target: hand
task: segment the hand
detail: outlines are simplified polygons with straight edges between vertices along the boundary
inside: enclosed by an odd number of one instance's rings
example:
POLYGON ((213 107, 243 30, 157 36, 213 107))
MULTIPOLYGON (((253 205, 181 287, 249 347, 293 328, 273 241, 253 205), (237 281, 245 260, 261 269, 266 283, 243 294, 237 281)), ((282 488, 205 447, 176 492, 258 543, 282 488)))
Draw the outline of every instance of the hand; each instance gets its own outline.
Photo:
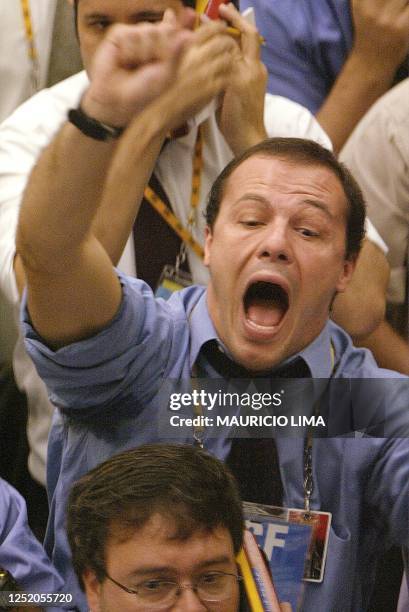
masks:
POLYGON ((221 106, 218 113, 218 120, 219 126, 227 142, 234 153, 236 155, 267 137, 264 125, 264 102, 267 80, 267 71, 260 58, 260 43, 258 31, 243 18, 232 4, 224 5, 219 6, 219 16, 241 32, 240 42, 235 45, 232 70, 228 86, 225 90, 221 106))
POLYGON ((407 0, 351 0, 351 4, 355 35, 352 52, 363 59, 363 63, 367 69, 381 77, 387 72, 387 76, 392 78, 396 70, 405 58, 409 50, 409 5, 407 0))
POLYGON ((160 116, 167 121, 167 129, 173 129, 179 127, 196 114, 213 99, 219 95, 226 89, 232 70, 232 62, 237 44, 226 32, 226 25, 222 22, 211 21, 200 26, 194 33, 193 37, 185 47, 183 55, 179 63, 176 76, 173 85, 159 101, 161 107, 160 116))
POLYGON ((169 8, 164 15, 163 21, 157 24, 115 25, 110 29, 96 52, 90 75, 91 83, 82 101, 83 110, 90 116, 104 123, 119 127, 126 127, 133 117, 164 91, 174 80, 184 47, 193 36, 193 31, 183 28, 169 8))

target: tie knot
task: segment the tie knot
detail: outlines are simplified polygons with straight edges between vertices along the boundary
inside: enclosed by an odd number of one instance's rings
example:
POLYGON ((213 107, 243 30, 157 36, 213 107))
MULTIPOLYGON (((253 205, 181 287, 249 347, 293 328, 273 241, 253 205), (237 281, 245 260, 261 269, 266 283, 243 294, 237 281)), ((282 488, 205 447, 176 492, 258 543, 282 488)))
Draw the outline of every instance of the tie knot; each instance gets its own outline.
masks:
POLYGON ((249 370, 238 364, 228 357, 216 340, 210 340, 202 348, 202 353, 210 364, 223 379, 248 379, 267 378, 271 379, 280 378, 311 378, 311 373, 305 361, 301 357, 297 357, 289 363, 274 369, 257 372, 249 370))

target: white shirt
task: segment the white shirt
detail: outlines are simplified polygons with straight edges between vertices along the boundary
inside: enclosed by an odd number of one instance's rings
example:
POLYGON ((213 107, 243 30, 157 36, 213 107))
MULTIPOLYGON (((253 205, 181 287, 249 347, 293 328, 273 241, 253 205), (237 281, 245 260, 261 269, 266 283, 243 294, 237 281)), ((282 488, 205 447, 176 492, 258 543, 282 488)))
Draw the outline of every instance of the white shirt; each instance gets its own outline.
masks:
MULTIPOLYGON (((0 121, 7 117, 17 106, 35 93, 32 82, 32 63, 29 57, 28 46, 21 2, 20 0, 1 0, 0 5, 0 81, 1 85, 0 94, 0 121)), ((38 85, 40 89, 46 85, 54 19, 57 0, 30 0, 29 4, 33 31, 34 43, 37 50, 39 63, 38 85)))
MULTIPOLYGON (((47 90, 43 90, 20 107, 0 128, 0 245, 0 288, 14 306, 17 319, 19 301, 13 269, 13 260, 15 253, 15 234, 20 203, 29 174, 42 149, 48 144, 66 118, 67 110, 77 105, 88 81, 84 72, 70 78, 47 90)), ((15 375, 19 386, 27 392, 29 404, 29 419, 28 434, 31 452, 29 466, 33 474, 40 482, 44 482, 47 437, 52 408, 48 401, 45 386, 37 375, 31 362, 25 352, 20 337, 14 356, 15 375)), ((161 154, 156 167, 156 172, 180 220, 185 224, 187 220, 191 189, 192 157, 197 128, 193 128, 187 136, 169 143, 161 154)), ((294 136, 314 139, 330 149, 331 144, 328 138, 312 115, 305 109, 297 104, 282 97, 267 95, 265 107, 265 124, 269 136, 294 136)), ((195 234, 198 240, 203 243, 204 221, 202 214, 210 187, 222 168, 232 159, 233 155, 220 133, 210 107, 208 120, 204 125, 203 167, 201 185, 201 209, 198 213, 195 234)), ((129 240, 119 266, 127 274, 135 274, 132 240, 129 240)), ((207 282, 207 271, 195 255, 189 254, 190 262, 195 282, 207 282)))
MULTIPOLYGON (((1 0, 0 5, 0 122, 4 119, 20 104, 35 93, 32 80, 33 66, 28 53, 28 47, 21 0, 1 0)), ((38 87, 44 87, 46 83, 52 35, 52 30, 57 0, 29 0, 34 42, 38 56, 38 87)), ((16 328, 12 323, 10 307, 0 292, 0 361, 10 361, 17 334, 16 328)))
POLYGON ((407 263, 409 240, 409 79, 405 79, 376 102, 357 126, 341 153, 340 157, 350 168, 362 188, 367 204, 368 216, 388 246, 388 258, 391 268, 391 274, 387 297, 389 302, 401 304, 405 302, 406 289, 408 270, 407 263))

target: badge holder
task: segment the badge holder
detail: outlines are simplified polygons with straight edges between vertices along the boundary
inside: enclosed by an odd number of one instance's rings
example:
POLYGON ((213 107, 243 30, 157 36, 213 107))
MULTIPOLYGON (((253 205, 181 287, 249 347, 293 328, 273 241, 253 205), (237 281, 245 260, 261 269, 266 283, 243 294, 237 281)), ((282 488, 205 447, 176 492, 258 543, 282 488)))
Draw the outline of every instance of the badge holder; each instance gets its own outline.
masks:
MULTIPOLYGON (((266 546, 269 562, 274 558, 274 554, 266 541, 269 537, 269 531, 275 532, 274 526, 285 524, 289 525, 281 542, 279 537, 269 538, 277 545, 284 546, 284 550, 296 551, 298 559, 303 556, 303 571, 300 576, 304 581, 319 583, 323 582, 332 514, 328 512, 310 510, 306 512, 305 508, 298 508, 278 507, 244 501, 243 506, 246 524, 259 538, 259 543, 262 547, 266 546)), ((283 548, 279 548, 279 554, 283 553, 283 548)), ((283 564, 283 556, 279 560, 283 564)))
POLYGON ((171 296, 173 292, 178 291, 192 284, 192 278, 190 274, 182 270, 177 270, 176 266, 169 265, 165 265, 161 274, 155 293, 155 297, 160 297, 166 300, 171 296))

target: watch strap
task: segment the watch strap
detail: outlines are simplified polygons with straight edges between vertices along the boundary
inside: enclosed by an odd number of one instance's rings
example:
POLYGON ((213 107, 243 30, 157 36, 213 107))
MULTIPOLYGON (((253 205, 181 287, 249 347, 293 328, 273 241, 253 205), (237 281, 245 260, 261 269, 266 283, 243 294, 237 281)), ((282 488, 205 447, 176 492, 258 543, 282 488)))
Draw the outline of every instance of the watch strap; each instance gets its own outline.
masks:
POLYGON ((68 110, 68 120, 82 132, 82 133, 91 138, 100 141, 107 141, 119 138, 123 133, 125 128, 114 127, 101 122, 87 115, 79 105, 77 108, 68 110))

